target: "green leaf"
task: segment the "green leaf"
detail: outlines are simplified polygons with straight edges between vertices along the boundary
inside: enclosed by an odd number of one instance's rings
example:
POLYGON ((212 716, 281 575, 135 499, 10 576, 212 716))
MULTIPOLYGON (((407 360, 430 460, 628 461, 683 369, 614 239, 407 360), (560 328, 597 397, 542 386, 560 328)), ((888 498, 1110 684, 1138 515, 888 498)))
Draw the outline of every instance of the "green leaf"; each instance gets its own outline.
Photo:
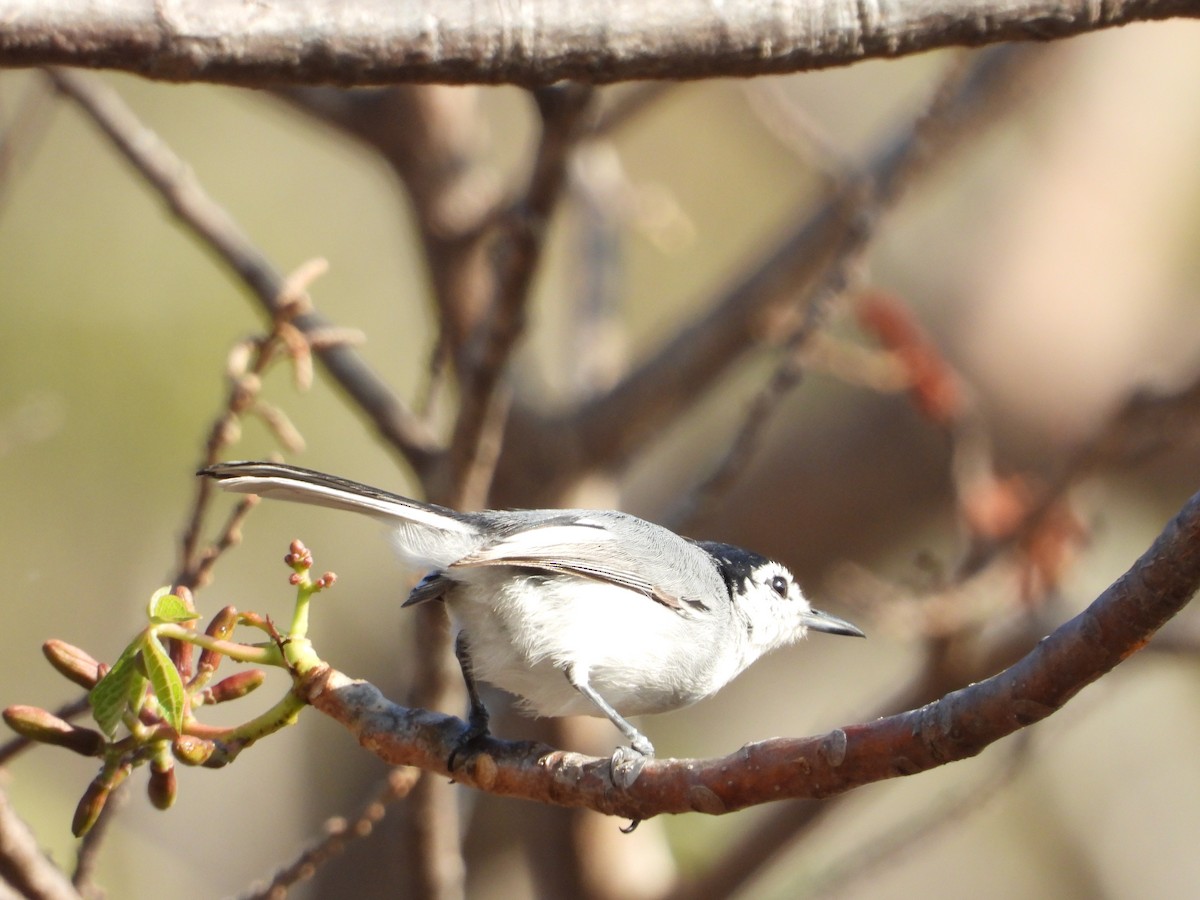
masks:
POLYGON ((179 597, 171 593, 169 588, 164 587, 157 590, 151 598, 148 608, 148 614, 151 622, 158 624, 167 623, 180 623, 194 620, 200 618, 199 614, 189 609, 184 601, 179 597))
POLYGON ((180 674, 156 635, 148 634, 143 648, 142 659, 154 694, 162 707, 168 722, 177 732, 182 732, 185 703, 185 692, 180 674))
POLYGON ((138 661, 143 644, 143 635, 126 648, 110 670, 95 686, 88 695, 94 718, 100 728, 108 737, 112 738, 125 713, 139 706, 147 681, 139 668, 138 661))

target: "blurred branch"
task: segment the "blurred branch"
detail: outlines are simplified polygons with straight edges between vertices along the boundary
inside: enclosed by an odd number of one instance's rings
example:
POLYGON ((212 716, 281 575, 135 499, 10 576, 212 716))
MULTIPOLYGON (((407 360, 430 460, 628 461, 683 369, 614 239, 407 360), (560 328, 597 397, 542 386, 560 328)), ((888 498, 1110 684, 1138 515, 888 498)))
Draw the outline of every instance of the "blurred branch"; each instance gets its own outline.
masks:
POLYGON ((674 82, 640 82, 621 89, 613 89, 617 92, 613 101, 597 112, 597 116, 588 126, 587 137, 594 139, 611 136, 658 103, 678 85, 674 82))
POLYGON ((400 85, 384 89, 353 91, 324 87, 277 88, 275 95, 320 122, 350 134, 378 153, 402 181, 412 205, 439 319, 440 337, 452 362, 458 362, 460 351, 484 314, 494 275, 487 249, 488 226, 498 217, 501 199, 497 176, 474 158, 481 125, 476 91, 465 89, 400 85))
POLYGON ((692 811, 719 814, 780 799, 830 797, 869 783, 916 773, 976 755, 995 741, 1051 715, 1085 687, 1141 648, 1164 623, 1184 607, 1200 586, 1200 496, 1195 494, 1133 566, 1084 611, 1058 628, 1014 665, 990 678, 951 693, 920 708, 809 738, 776 739, 748 745, 724 758, 686 761, 650 760, 633 786, 623 791, 611 782, 609 761, 556 750, 543 745, 486 739, 466 767, 450 774, 445 763, 466 725, 455 717, 394 705, 370 684, 356 682, 330 668, 317 671, 298 688, 310 703, 351 730, 362 744, 390 763, 414 765, 492 793, 569 806, 584 806, 604 813, 637 819, 692 811))
POLYGON ((1020 733, 996 769, 989 773, 982 783, 973 784, 936 801, 920 813, 899 823, 887 832, 864 840, 859 851, 821 867, 817 874, 796 896, 806 898, 835 896, 850 885, 872 875, 885 864, 935 837, 937 833, 979 811, 991 801, 1019 775, 1030 759, 1031 732, 1025 731, 1020 733))
POLYGON ((34 79, 26 85, 13 113, 0 126, 0 205, 6 200, 12 180, 13 171, 19 155, 29 152, 39 141, 46 132, 50 116, 56 105, 47 101, 51 90, 41 79, 34 79))
MULTIPOLYGON (((254 412, 263 413, 264 407, 259 397, 263 376, 281 349, 286 350, 295 364, 295 381, 304 390, 311 378, 311 347, 291 323, 299 307, 293 301, 274 319, 274 327, 269 334, 239 342, 229 355, 226 373, 229 387, 224 407, 211 424, 199 468, 210 466, 219 460, 222 452, 240 438, 242 417, 254 412)), ((237 504, 217 539, 201 551, 200 544, 202 527, 213 496, 213 486, 210 479, 196 479, 194 499, 181 540, 179 569, 173 583, 191 589, 206 585, 211 576, 211 571, 221 553, 240 542, 240 526, 258 500, 251 495, 237 504)), ((302 449, 302 441, 280 412, 272 412, 269 423, 286 450, 302 449)), ((294 275, 284 283, 296 283, 295 295, 303 295, 307 286, 294 275)), ((324 266, 303 266, 301 271, 312 277, 324 266)))
POLYGON ((681 532, 734 484, 761 445, 767 428, 786 396, 801 383, 804 371, 801 351, 823 323, 824 313, 851 285, 852 271, 861 261, 873 230, 867 223, 871 216, 856 216, 860 226, 851 230, 841 259, 831 266, 820 289, 814 293, 802 321, 787 338, 780 360, 767 381, 748 405, 736 434, 713 469, 694 485, 665 517, 664 524, 681 532))
POLYGON ((311 877, 316 868, 333 856, 342 852, 350 841, 367 838, 386 814, 387 806, 408 796, 421 773, 411 769, 393 769, 388 775, 383 786, 351 823, 341 817, 330 818, 325 825, 326 835, 308 847, 291 863, 278 870, 269 883, 247 895, 245 900, 271 900, 284 896, 289 889, 298 883, 311 877))
POLYGON ((42 898, 46 900, 79 900, 80 895, 68 878, 41 850, 35 837, 26 824, 11 807, 5 792, 0 791, 0 893, 7 893, 3 888, 6 884, 25 898, 42 898))
MULTIPOLYGON (((480 449, 480 441, 514 345, 524 330, 525 314, 531 283, 542 254, 549 219, 565 185, 568 156, 581 130, 582 120, 592 98, 592 89, 579 85, 564 85, 535 91, 543 129, 525 193, 506 211, 497 227, 495 289, 486 315, 464 349, 465 358, 458 368, 462 374, 461 397, 448 459, 450 467, 444 478, 455 492, 462 492, 480 449)), ((486 489, 471 498, 458 497, 449 505, 460 508, 483 504, 487 497, 486 489)))
POLYGON ((716 381, 753 348, 761 344, 772 314, 783 308, 803 316, 838 263, 850 257, 871 229, 868 219, 888 209, 916 176, 924 172, 996 113, 997 99, 1009 93, 1015 73, 1030 61, 1030 51, 1002 48, 974 56, 964 76, 951 80, 952 89, 939 94, 926 114, 882 151, 864 173, 864 180, 850 179, 815 213, 806 211, 771 251, 748 266, 732 286, 705 305, 711 311, 677 329, 671 340, 609 391, 580 408, 547 418, 518 406, 513 409, 513 427, 523 438, 506 449, 497 478, 504 486, 503 497, 520 496, 523 503, 552 496, 564 484, 592 470, 619 466, 704 397, 716 381), (537 483, 514 488, 508 481, 527 477, 535 471, 537 483), (863 183, 870 185, 872 200, 867 208, 862 204, 863 183))
POLYGON ((1072 487, 1100 471, 1142 464, 1183 441, 1200 436, 1200 375, 1178 390, 1160 392, 1136 391, 1113 414, 1091 440, 1078 448, 1031 504, 1017 527, 997 540, 979 540, 969 550, 960 566, 960 577, 965 578, 978 572, 1005 549, 1028 539, 1061 509, 1063 498, 1072 487))
MULTIPOLYGON (((49 73, 56 87, 80 106, 148 183, 160 194, 174 214, 219 256, 250 289, 273 320, 287 314, 285 303, 290 300, 287 282, 269 262, 225 210, 205 193, 185 163, 134 115, 115 91, 93 78, 73 72, 54 70, 49 73)), ((336 330, 321 314, 312 309, 308 295, 303 296, 304 310, 290 319, 309 340, 313 350, 329 372, 370 420, 389 444, 398 450, 419 475, 428 469, 440 448, 435 437, 345 341, 323 342, 318 339, 336 330)))
POLYGON ((3 0, 0 4, 0 67, 60 65, 118 69, 167 81, 205 81, 259 87, 275 84, 330 83, 348 86, 408 82, 547 84, 566 79, 595 83, 656 78, 683 79, 774 74, 843 65, 869 58, 892 58, 943 47, 1058 39, 1134 22, 1200 15, 1193 0, 1156 0, 1098 5, 1058 0, 981 0, 968 4, 946 0, 869 6, 844 0, 761 2, 716 5, 698 0, 683 0, 660 7, 649 17, 642 0, 617 0, 584 8, 554 0, 490 5, 464 0, 420 0, 400 5, 384 0, 366 0, 350 5, 334 0, 310 0, 293 4, 248 5, 239 0, 210 0, 204 4, 147 0, 95 0, 83 11, 71 0, 3 0))

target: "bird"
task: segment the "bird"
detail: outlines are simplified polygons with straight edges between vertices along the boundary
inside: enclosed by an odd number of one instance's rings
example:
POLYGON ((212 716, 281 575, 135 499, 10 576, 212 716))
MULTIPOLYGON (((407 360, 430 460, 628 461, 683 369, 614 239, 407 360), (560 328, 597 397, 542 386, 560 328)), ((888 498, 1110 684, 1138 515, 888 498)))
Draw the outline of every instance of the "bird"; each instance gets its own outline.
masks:
POLYGON ((224 490, 366 514, 388 526, 393 547, 406 566, 425 572, 402 606, 444 602, 455 633, 454 649, 467 689, 470 710, 461 748, 489 733, 488 712, 479 694, 481 681, 513 694, 525 714, 554 717, 584 715, 608 718, 630 744, 615 749, 611 765, 631 782, 655 751, 652 743, 627 718, 671 711, 712 696, 763 654, 803 639, 809 631, 864 638, 864 632, 846 620, 812 608, 792 574, 783 564, 731 544, 692 540, 634 515, 614 510, 564 509, 457 511, 314 470, 276 462, 230 461, 207 466, 196 474, 214 479, 224 490))

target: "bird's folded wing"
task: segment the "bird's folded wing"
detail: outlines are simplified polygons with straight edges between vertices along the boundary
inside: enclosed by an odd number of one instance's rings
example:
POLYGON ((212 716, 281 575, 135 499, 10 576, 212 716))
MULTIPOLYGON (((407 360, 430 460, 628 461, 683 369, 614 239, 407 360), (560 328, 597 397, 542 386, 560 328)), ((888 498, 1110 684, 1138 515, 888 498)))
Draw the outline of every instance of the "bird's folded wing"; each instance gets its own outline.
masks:
POLYGON ((681 609, 684 604, 693 605, 697 599, 683 596, 659 558, 646 549, 623 542, 603 525, 586 521, 567 524, 551 524, 516 531, 488 543, 452 564, 451 568, 491 566, 514 566, 598 580, 641 593, 673 609, 681 609))

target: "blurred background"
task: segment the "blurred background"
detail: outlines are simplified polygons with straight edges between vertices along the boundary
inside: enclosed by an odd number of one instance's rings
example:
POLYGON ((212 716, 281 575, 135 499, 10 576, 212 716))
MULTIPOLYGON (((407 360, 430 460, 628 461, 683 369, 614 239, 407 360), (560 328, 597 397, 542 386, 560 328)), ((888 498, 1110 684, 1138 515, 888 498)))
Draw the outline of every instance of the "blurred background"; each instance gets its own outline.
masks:
MULTIPOLYGON (((761 662, 713 700, 641 723, 663 756, 721 756, 754 739, 821 732, 872 715, 928 676, 939 627, 963 618, 946 670, 976 673, 984 638, 1053 629, 1121 574, 1200 484, 1195 419, 1176 406, 1083 472, 1070 468, 1138 394, 1184 392, 1200 372, 1200 26, 1173 23, 1131 27, 1046 48, 1015 74, 995 112, 884 211, 847 295, 830 304, 798 385, 786 395, 735 481, 687 521, 687 534, 743 544, 790 564, 817 605, 863 625, 868 642, 815 638, 761 662), (959 579, 971 543, 986 534, 962 488, 963 433, 915 404, 885 357, 881 375, 851 351, 880 355, 882 341, 865 326, 857 288, 891 298, 919 327, 970 407, 970 440, 981 440, 997 484, 1036 489, 1072 472, 1061 508, 1072 522, 1052 565, 1015 558, 959 579)), ((111 662, 142 623, 148 596, 172 576, 208 428, 226 400, 225 363, 233 344, 265 326, 245 287, 187 232, 75 106, 57 97, 36 72, 0 74, 0 335, 0 536, 6 577, 0 703, 54 706, 76 695, 42 660, 41 642, 56 636, 111 662)), ((1200 775, 1192 750, 1200 741, 1199 624, 1189 611, 1144 652, 1047 721, 967 762, 854 792, 789 841, 740 890, 754 897, 836 896, 1192 896, 1200 879, 1200 775)), ((591 181, 572 182, 553 223, 513 381, 532 409, 562 409, 599 375, 578 372, 570 307, 596 285, 587 242, 606 238, 605 291, 617 298, 603 360, 618 374, 691 322, 796 221, 912 124, 959 55, 940 54, 787 78, 669 85, 588 149, 591 181), (612 232, 588 225, 599 202, 612 232)), ((152 83, 103 75, 283 272, 319 256, 331 265, 310 291, 324 314, 367 335, 359 352, 406 400, 421 396, 436 330, 427 271, 404 192, 376 153, 266 92, 152 83)), ((143 896, 168 884, 182 898, 236 895, 293 857, 330 816, 353 814, 386 769, 329 720, 313 712, 220 771, 181 770, 178 803, 166 814, 149 807, 138 772, 101 859, 98 881, 114 896, 143 896)), ((398 607, 411 584, 372 523, 319 510, 264 503, 196 603, 208 615, 227 603, 281 617, 291 608, 282 553, 299 536, 341 581, 314 609, 313 639, 325 660, 401 699, 412 676, 410 617, 398 607)), ((585 497, 665 521, 725 452, 781 354, 768 339, 701 404, 585 497)), ((302 393, 282 366, 270 372, 262 397, 287 413, 307 444, 288 461, 413 494, 421 487, 322 375, 302 393)), ((781 813, 774 806, 716 818, 692 815, 647 822, 631 837, 593 813, 587 826, 638 859, 627 895, 660 896, 678 878, 692 878, 781 813)), ((55 860, 71 865, 70 815, 95 766, 60 750, 37 749, 10 765, 3 785, 55 860)), ((474 897, 547 893, 511 824, 542 828, 517 801, 483 801, 463 790, 470 815, 468 889, 474 897)), ((503 191, 522 183, 538 128, 535 110, 522 90, 469 89, 476 162, 503 191)), ((351 880, 388 853, 385 826, 298 895, 387 895, 351 880)), ((251 418, 229 457, 258 458, 280 449, 270 430, 251 418)), ((535 735, 537 723, 505 716, 501 737, 535 735)), ((607 754, 618 735, 598 723, 591 750, 607 754)), ((600 103, 616 106, 635 86, 603 88, 600 103)))

